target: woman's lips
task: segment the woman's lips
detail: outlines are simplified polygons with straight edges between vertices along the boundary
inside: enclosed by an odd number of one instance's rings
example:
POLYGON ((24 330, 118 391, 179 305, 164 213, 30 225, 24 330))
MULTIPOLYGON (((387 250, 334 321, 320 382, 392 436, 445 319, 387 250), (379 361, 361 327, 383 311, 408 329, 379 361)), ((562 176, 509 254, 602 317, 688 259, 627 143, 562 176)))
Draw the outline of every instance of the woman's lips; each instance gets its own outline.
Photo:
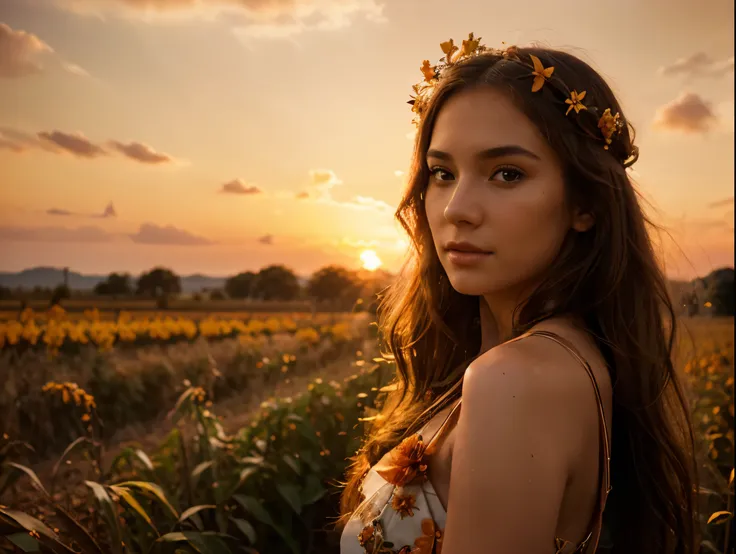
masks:
POLYGON ((467 251, 448 249, 447 254, 449 261, 455 265, 462 266, 469 266, 476 265, 487 259, 494 253, 488 252, 467 251))

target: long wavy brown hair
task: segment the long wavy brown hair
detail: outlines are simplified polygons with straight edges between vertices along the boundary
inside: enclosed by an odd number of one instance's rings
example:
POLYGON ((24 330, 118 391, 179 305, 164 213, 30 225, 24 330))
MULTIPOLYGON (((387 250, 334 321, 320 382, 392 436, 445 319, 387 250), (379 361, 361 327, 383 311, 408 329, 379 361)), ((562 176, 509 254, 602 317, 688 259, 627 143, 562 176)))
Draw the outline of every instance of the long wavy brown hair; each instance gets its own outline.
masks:
MULTIPOLYGON (((336 527, 342 528, 361 500, 360 483, 367 470, 406 435, 416 431, 438 412, 460 397, 464 371, 480 351, 479 298, 458 293, 451 285, 435 251, 422 199, 430 177, 426 157, 435 118, 449 97, 472 87, 492 87, 506 92, 546 138, 564 166, 566 193, 571 204, 594 215, 595 225, 588 233, 570 232, 538 288, 514 311, 512 337, 523 333, 544 319, 567 315, 579 316, 605 359, 613 386, 612 487, 605 513, 605 524, 615 553, 637 554, 698 552, 697 463, 688 401, 673 366, 673 348, 677 332, 677 319, 662 268, 657 260, 649 231, 659 229, 641 210, 641 197, 626 170, 638 157, 633 128, 628 123, 607 151, 590 135, 598 133, 596 117, 583 111, 576 118, 565 115, 565 105, 546 87, 532 94, 530 69, 492 53, 483 53, 447 69, 424 114, 417 133, 408 185, 395 215, 411 238, 410 254, 398 279, 382 296, 377 316, 383 350, 396 363, 393 387, 349 467, 341 501, 341 516, 336 527)), ((586 103, 624 114, 620 104, 603 78, 585 62, 566 52, 537 47, 517 49, 519 57, 528 61, 533 53, 571 89, 587 90, 586 103)))

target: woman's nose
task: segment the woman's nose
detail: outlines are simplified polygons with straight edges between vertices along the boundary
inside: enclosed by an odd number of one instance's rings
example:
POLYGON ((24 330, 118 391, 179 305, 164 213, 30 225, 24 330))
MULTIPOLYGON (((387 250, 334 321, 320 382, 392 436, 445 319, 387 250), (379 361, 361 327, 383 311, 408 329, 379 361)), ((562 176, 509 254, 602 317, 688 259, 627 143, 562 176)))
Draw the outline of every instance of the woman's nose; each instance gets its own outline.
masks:
POLYGON ((472 185, 468 182, 458 181, 449 199, 444 211, 444 216, 447 221, 454 225, 468 224, 475 226, 479 225, 482 221, 483 217, 482 204, 472 185))

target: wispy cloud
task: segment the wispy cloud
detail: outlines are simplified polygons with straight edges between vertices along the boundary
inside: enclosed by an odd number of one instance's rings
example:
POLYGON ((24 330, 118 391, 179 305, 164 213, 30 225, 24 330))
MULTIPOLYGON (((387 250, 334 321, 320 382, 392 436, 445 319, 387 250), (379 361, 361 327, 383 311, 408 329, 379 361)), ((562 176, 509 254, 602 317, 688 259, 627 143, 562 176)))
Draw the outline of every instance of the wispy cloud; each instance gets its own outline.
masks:
POLYGON ((36 35, 22 30, 15 30, 4 23, 0 23, 0 77, 9 78, 17 78, 41 73, 44 69, 41 59, 44 54, 53 53, 53 49, 36 35))
POLYGON ((241 179, 238 178, 223 184, 220 193, 231 194, 248 195, 261 194, 263 191, 258 187, 254 185, 248 185, 241 179))
POLYGON ((734 56, 721 60, 715 60, 711 56, 704 52, 697 52, 686 57, 680 58, 668 65, 659 68, 658 73, 665 76, 673 76, 680 75, 688 77, 722 77, 734 71, 734 56))
POLYGON ((110 242, 116 237, 107 231, 98 227, 90 226, 84 226, 75 228, 57 227, 59 226, 36 227, 4 226, 0 228, 0 236, 3 240, 33 242, 70 242, 91 243, 110 242))
POLYGON ((258 242, 262 244, 269 245, 273 245, 274 243, 274 236, 270 234, 268 234, 263 236, 259 237, 258 242))
POLYGON ((284 39, 310 31, 328 31, 347 27, 360 18, 374 22, 384 22, 383 5, 376 0, 160 0, 56 0, 57 4, 76 13, 104 17, 109 15, 140 18, 151 23, 166 21, 195 19, 226 22, 240 35, 247 39, 284 39))
POLYGON ((213 241, 193 234, 185 230, 177 228, 171 225, 159 225, 151 223, 145 223, 141 225, 136 233, 129 235, 132 240, 136 243, 154 245, 208 245, 213 244, 213 241))
POLYGON ((88 138, 82 132, 66 132, 58 130, 48 131, 42 131, 35 134, 20 130, 7 127, 0 127, 0 150, 9 150, 16 153, 23 153, 30 150, 37 149, 55 153, 66 153, 81 158, 92 159, 118 153, 136 162, 151 165, 169 164, 181 161, 168 154, 160 152, 144 143, 135 141, 127 143, 115 140, 109 140, 106 144, 98 143, 88 138))
POLYGON ((117 216, 117 213, 112 202, 111 201, 101 213, 92 213, 94 214, 74 212, 66 209, 51 208, 46 211, 46 215, 67 217, 72 216, 95 218, 112 218, 117 216))
POLYGON ((107 152, 100 146, 94 143, 79 132, 73 133, 67 133, 55 130, 51 132, 42 132, 38 133, 38 137, 58 147, 59 149, 80 157, 87 158, 95 158, 101 156, 107 155, 107 152))
POLYGON ((655 115, 654 122, 655 128, 670 131, 674 131, 691 134, 704 133, 716 127, 718 123, 718 119, 710 103, 694 93, 684 92, 676 99, 658 109, 655 115))
POLYGON ((394 209, 386 202, 370 197, 358 195, 347 201, 335 199, 332 194, 332 189, 343 184, 343 182, 331 169, 314 169, 309 171, 309 181, 307 186, 308 190, 297 193, 296 198, 302 200, 310 201, 319 204, 325 204, 343 208, 362 210, 371 210, 383 212, 388 212, 394 209))
POLYGON ((160 164, 173 162, 174 158, 167 154, 156 151, 146 144, 138 142, 132 142, 125 144, 114 140, 109 142, 110 147, 127 157, 138 162, 149 164, 160 164))

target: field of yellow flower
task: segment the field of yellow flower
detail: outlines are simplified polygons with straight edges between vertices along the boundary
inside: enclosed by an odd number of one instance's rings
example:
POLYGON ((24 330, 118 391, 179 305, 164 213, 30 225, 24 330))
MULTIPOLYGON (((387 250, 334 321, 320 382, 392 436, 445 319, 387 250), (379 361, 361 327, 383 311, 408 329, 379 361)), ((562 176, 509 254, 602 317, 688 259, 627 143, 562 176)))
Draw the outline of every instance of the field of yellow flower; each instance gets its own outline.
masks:
POLYGON ((343 320, 351 314, 335 315, 320 314, 313 319, 306 314, 255 315, 241 313, 239 317, 211 315, 196 317, 178 315, 174 317, 166 313, 141 314, 123 311, 117 314, 115 319, 95 309, 84 312, 83 317, 72 317, 57 304, 46 312, 39 313, 27 308, 15 319, 0 320, 0 351, 11 350, 44 349, 52 356, 61 353, 77 353, 80 346, 92 345, 101 350, 109 350, 116 346, 140 346, 154 344, 169 344, 182 341, 190 342, 200 337, 210 340, 237 337, 251 338, 263 335, 269 336, 279 333, 295 334, 309 344, 314 345, 325 333, 339 337, 348 333, 347 326, 343 320))

